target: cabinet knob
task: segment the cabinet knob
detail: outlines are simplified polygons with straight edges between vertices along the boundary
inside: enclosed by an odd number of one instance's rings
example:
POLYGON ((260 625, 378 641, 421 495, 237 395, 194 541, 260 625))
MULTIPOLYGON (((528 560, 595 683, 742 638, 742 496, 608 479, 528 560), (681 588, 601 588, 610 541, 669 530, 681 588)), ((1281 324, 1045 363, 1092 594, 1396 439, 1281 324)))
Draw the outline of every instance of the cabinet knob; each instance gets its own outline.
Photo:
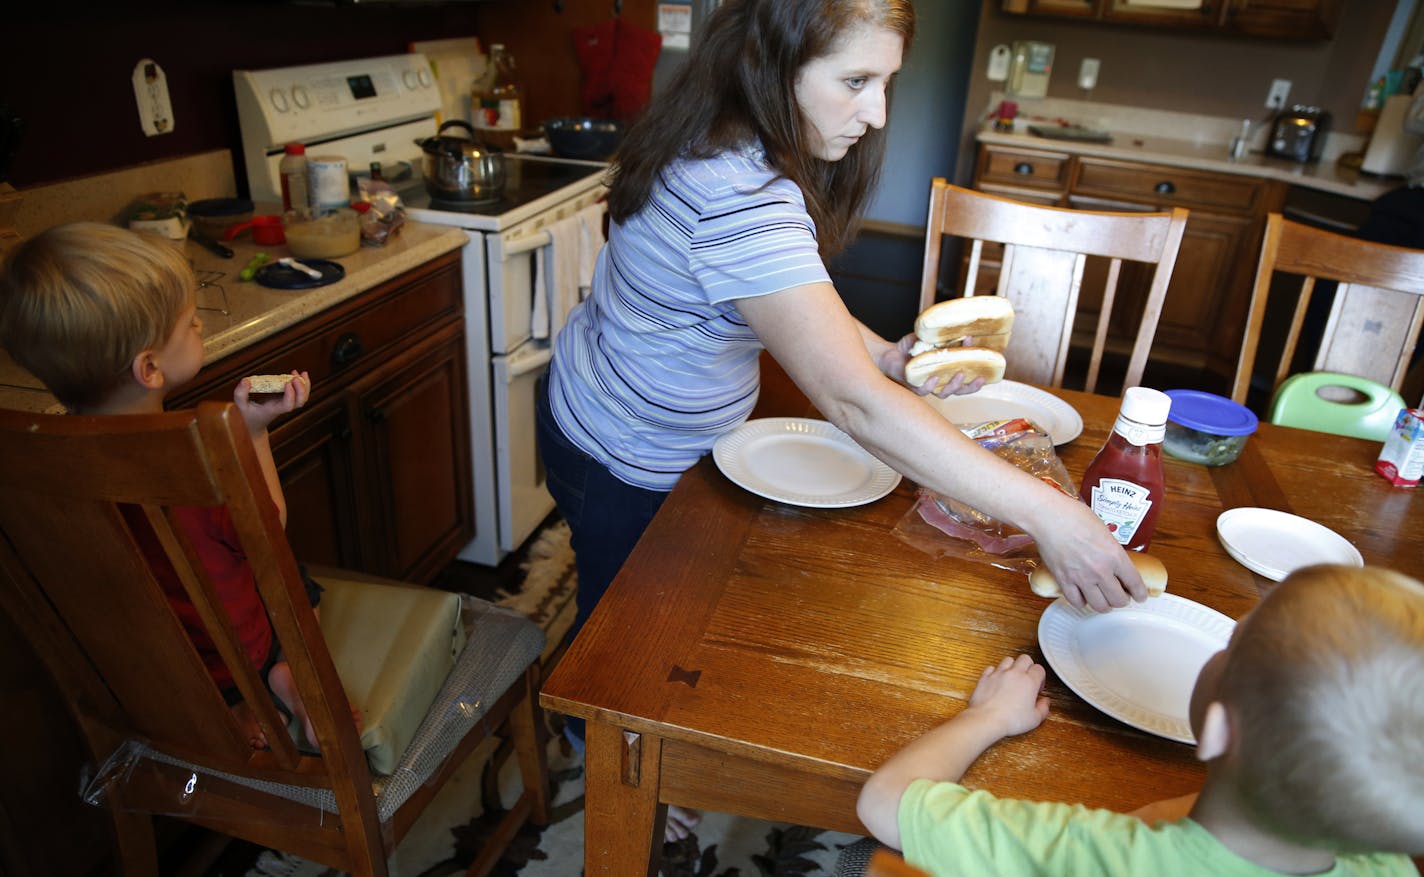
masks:
POLYGON ((1032 175, 1034 168, 1032 164, 1028 162, 1020 162, 1014 165, 1013 172, 1020 175, 1032 175))
POLYGON ((372 423, 379 424, 387 421, 387 414, 383 409, 373 407, 366 410, 366 418, 372 423))
POLYGON ((333 365, 338 368, 349 365, 364 354, 364 346, 357 334, 348 332, 338 337, 332 349, 331 358, 333 365))
POLYGON ((343 425, 335 432, 335 438, 342 442, 349 442, 353 434, 349 426, 343 425))
POLYGON ((1154 188, 1155 193, 1167 195, 1175 194, 1176 190, 1175 185, 1170 181, 1160 181, 1154 188))

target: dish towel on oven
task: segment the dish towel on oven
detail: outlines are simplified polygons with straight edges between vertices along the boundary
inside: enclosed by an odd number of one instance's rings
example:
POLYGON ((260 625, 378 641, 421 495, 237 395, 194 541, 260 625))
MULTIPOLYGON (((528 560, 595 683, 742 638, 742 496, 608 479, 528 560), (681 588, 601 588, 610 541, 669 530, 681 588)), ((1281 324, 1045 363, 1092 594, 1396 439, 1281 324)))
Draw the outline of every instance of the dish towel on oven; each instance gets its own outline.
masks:
POLYGON ((557 220, 546 228, 552 242, 543 257, 536 259, 531 337, 537 340, 547 340, 557 335, 572 308, 585 297, 590 287, 597 254, 603 243, 602 224, 603 204, 593 204, 568 217, 557 220))

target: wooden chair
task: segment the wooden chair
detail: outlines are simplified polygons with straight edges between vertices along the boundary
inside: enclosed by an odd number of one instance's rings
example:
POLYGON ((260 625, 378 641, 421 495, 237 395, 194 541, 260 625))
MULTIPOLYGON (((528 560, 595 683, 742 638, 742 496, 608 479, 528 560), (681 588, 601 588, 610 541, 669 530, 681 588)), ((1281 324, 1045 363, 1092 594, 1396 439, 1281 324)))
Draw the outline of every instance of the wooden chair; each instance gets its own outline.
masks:
POLYGON ((996 292, 1012 300, 1016 313, 1012 336, 1006 352, 1009 378, 1057 387, 1063 384, 1087 257, 1103 257, 1109 261, 1096 322, 1089 337, 1083 336, 1090 349, 1083 389, 1094 392, 1108 341, 1109 323, 1116 300, 1121 264, 1125 259, 1155 266, 1128 360, 1124 386, 1140 384, 1187 221, 1187 211, 1178 207, 1163 213, 1118 213, 1063 209, 1029 204, 949 184, 939 177, 932 183, 919 309, 927 308, 935 299, 943 236, 950 235, 971 241, 963 295, 975 294, 985 241, 1004 245, 996 292))
POLYGON ((389 854, 453 770, 490 734, 512 734, 525 788, 470 871, 485 874, 525 819, 548 821, 548 786, 534 678, 543 632, 525 617, 476 600, 478 623, 464 626, 470 639, 396 771, 373 781, 345 693, 310 604, 240 415, 231 404, 205 403, 194 411, 125 417, 63 417, 0 410, 0 604, 54 678, 97 766, 109 760, 95 787, 112 815, 121 869, 132 876, 158 873, 151 814, 163 813, 358 875, 386 875, 389 854), (307 756, 295 747, 258 671, 251 666, 189 540, 174 522, 174 506, 226 506, 254 573, 259 591, 311 719, 323 755, 307 756), (134 542, 138 520, 152 529, 270 742, 269 750, 253 750, 134 542))
POLYGON ((1311 296, 1318 279, 1339 283, 1311 370, 1358 375, 1400 392, 1424 321, 1424 251, 1374 243, 1290 221, 1277 212, 1268 215, 1244 336, 1231 395, 1236 402, 1245 404, 1266 318, 1272 280, 1283 274, 1301 277, 1283 346, 1267 395, 1273 394, 1291 370, 1311 296))

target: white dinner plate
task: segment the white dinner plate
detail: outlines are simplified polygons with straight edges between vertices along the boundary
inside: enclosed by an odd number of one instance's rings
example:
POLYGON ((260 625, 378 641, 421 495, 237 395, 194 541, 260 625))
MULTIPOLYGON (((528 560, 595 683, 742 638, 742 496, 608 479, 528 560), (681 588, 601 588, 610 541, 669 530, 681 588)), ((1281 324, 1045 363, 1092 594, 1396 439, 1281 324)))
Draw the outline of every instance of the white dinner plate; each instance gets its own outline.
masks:
POLYGON ((1060 598, 1046 608, 1039 622, 1038 637, 1044 656, 1056 674, 1071 690, 1106 714, 1136 728, 1182 743, 1195 744, 1188 713, 1191 693, 1200 670, 1211 656, 1227 645, 1235 623, 1231 618, 1196 602, 1168 593, 1101 614, 1088 608, 1076 609, 1060 598))
POLYGON ((1364 561, 1358 550, 1338 533, 1314 521, 1278 510, 1253 507, 1242 507, 1225 511, 1218 516, 1216 527, 1219 539, 1232 557, 1252 571, 1279 582, 1296 569, 1314 564, 1327 563, 1362 566, 1364 561))
POLYGON ((922 397, 950 421, 961 426, 1021 417, 1029 420, 1048 434, 1056 446, 1073 441, 1083 431, 1082 417, 1070 404, 1046 391, 1023 383, 1005 380, 985 387, 976 393, 942 399, 934 396, 922 397))
POLYGON ((713 446, 714 462, 731 481, 760 496, 795 505, 826 508, 850 507, 871 502, 888 494, 902 480, 900 475, 859 446, 849 436, 827 421, 802 418, 766 418, 749 421, 718 439, 713 446))

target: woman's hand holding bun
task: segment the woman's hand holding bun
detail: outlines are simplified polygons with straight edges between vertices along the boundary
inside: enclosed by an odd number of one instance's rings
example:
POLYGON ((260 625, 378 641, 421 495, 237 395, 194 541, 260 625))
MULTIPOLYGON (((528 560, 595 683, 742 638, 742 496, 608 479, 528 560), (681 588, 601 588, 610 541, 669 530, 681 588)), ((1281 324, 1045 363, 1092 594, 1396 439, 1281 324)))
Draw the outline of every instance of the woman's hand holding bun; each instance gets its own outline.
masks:
POLYGON ((1033 536, 1043 560, 1040 575, 1051 574, 1068 603, 1078 608, 1085 606, 1099 612, 1128 605, 1130 600, 1141 602, 1149 596, 1149 590, 1132 557, 1134 553, 1125 551, 1090 508, 1076 499, 1054 492, 1043 505, 1030 509, 1031 520, 1019 525, 1033 536))
POLYGON ((915 320, 915 342, 907 352, 910 358, 905 367, 905 380, 911 387, 918 388, 937 378, 941 385, 962 375, 961 382, 978 381, 980 385, 1003 380, 1006 363, 1002 352, 1008 344, 1014 317, 1012 304, 997 294, 950 299, 927 307, 915 320))

